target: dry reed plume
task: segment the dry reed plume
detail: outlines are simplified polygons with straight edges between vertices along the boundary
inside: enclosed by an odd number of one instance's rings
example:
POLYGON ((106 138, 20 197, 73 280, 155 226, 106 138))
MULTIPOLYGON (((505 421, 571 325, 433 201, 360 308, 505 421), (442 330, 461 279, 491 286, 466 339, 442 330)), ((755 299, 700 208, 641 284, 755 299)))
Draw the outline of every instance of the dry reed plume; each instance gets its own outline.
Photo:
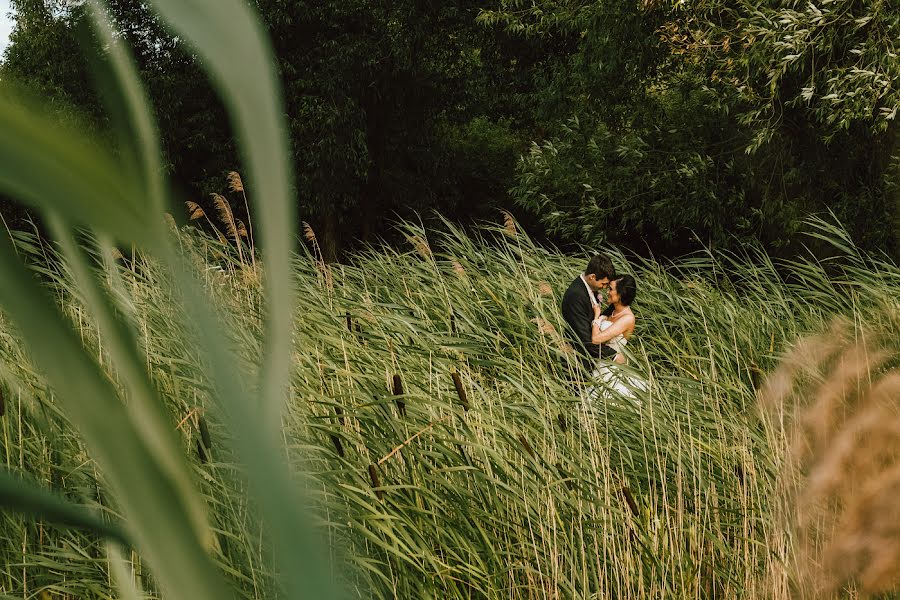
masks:
POLYGON ((412 245, 418 254, 424 258, 432 258, 432 251, 425 239, 416 235, 412 236, 407 236, 407 239, 412 245))
POLYGON ((515 220, 511 213, 504 210, 500 210, 503 216, 504 226, 504 233, 511 237, 515 237, 518 232, 515 220))
POLYGON ((227 180, 229 185, 229 189, 234 192, 238 192, 243 193, 244 189, 243 183, 241 177, 239 173, 235 171, 230 171, 227 176, 227 180))
POLYGON ((785 525, 798 539, 798 580, 800 596, 815 598, 832 595, 848 584, 867 595, 889 592, 900 586, 900 406, 900 375, 895 366, 897 357, 864 336, 852 338, 853 325, 839 319, 825 335, 801 341, 760 391, 760 402, 770 416, 794 415, 787 423, 787 457, 780 477, 786 502, 784 508, 785 525))
POLYGON ((191 201, 187 201, 186 206, 188 210, 189 216, 189 220, 193 221, 205 217, 205 213, 202 208, 198 203, 191 201))
POLYGON ((226 235, 236 241, 238 238, 236 223, 232 210, 228 202, 222 195, 214 193, 212 194, 214 205, 218 213, 220 218, 224 225, 226 230, 226 235))

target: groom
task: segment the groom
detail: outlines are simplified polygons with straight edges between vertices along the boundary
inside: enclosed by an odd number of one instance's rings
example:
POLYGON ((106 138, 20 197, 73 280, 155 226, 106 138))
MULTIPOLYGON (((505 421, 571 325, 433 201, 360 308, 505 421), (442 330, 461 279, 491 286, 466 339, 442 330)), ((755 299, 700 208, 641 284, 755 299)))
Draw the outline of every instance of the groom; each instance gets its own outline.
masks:
POLYGON ((615 355, 613 350, 591 342, 591 323, 594 318, 593 306, 598 303, 597 294, 605 290, 611 280, 615 278, 615 271, 611 261, 607 256, 600 254, 590 259, 584 273, 575 278, 566 291, 562 300, 562 316, 569 326, 569 333, 577 350, 583 355, 585 367, 594 368, 597 358, 615 355))

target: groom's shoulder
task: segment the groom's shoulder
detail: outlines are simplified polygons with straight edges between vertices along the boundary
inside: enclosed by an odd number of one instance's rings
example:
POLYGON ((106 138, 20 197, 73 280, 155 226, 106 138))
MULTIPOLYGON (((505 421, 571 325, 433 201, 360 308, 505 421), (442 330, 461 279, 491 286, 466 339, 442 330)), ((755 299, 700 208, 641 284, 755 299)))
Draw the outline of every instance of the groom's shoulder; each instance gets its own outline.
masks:
POLYGON ((582 288, 584 284, 580 282, 580 276, 576 276, 567 288, 564 294, 564 298, 569 297, 575 296, 579 291, 579 283, 582 288))

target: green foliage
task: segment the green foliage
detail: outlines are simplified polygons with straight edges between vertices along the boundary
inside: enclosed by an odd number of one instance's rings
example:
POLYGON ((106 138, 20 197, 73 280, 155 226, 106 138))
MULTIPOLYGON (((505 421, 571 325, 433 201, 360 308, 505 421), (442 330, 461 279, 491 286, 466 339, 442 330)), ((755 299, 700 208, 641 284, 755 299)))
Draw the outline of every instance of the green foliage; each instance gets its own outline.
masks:
POLYGON ((894 46, 900 30, 900 14, 888 4, 876 1, 846 3, 829 1, 794 5, 781 2, 713 2, 678 4, 673 22, 666 29, 666 41, 686 59, 708 61, 713 69, 713 81, 732 88, 746 105, 742 120, 756 128, 757 134, 751 149, 762 145, 792 112, 801 112, 817 126, 824 140, 832 141, 836 133, 860 125, 878 133, 892 128, 900 98, 897 83, 900 65, 894 46))
MULTIPOLYGON (((64 127, 7 86, 0 97, 2 126, 0 185, 4 191, 39 210, 58 243, 72 287, 82 309, 96 324, 102 355, 92 355, 61 310, 20 261, 19 250, 6 241, 0 249, 0 271, 10 284, 0 298, 10 327, 23 336, 55 404, 67 412, 114 498, 114 508, 123 516, 127 537, 152 566, 155 586, 174 598, 226 598, 232 595, 210 557, 215 538, 206 500, 201 496, 178 441, 173 422, 150 375, 133 313, 123 301, 122 279, 114 263, 112 242, 147 252, 167 278, 161 284, 186 311, 172 320, 212 376, 212 388, 222 420, 235 434, 231 440, 279 563, 278 585, 290 596, 334 597, 333 578, 305 515, 294 477, 287 469, 277 435, 289 381, 290 333, 294 295, 290 275, 292 209, 287 138, 271 50, 255 13, 239 0, 230 3, 156 1, 154 7, 196 51, 222 93, 242 145, 250 177, 259 180, 261 217, 258 238, 266 252, 258 307, 265 312, 253 372, 257 380, 247 384, 251 371, 238 362, 212 305, 175 245, 165 219, 169 203, 155 125, 131 55, 109 24, 102 4, 92 1, 76 7, 91 16, 103 55, 95 68, 118 145, 113 149, 82 132, 64 127), (86 227, 102 260, 93 262, 77 241, 86 227)), ((41 501, 31 508, 50 518, 90 525, 85 512, 20 485, 3 498, 19 508, 27 494, 41 501)), ((52 278, 47 263, 40 273, 52 278)))
POLYGON ((607 239, 672 255, 704 244, 735 245, 759 239, 772 251, 788 254, 799 251, 794 234, 806 216, 829 211, 838 215, 864 247, 898 253, 896 196, 891 190, 895 148, 892 111, 898 63, 892 48, 897 15, 880 2, 861 2, 846 10, 842 3, 808 4, 794 10, 779 3, 664 2, 624 3, 543 0, 525 5, 514 0, 502 0, 498 9, 480 14, 483 23, 541 39, 559 51, 535 68, 545 95, 557 112, 519 163, 513 199, 537 215, 551 233, 586 244, 607 239))
MULTIPOLYGON (((292 280, 305 301, 294 320, 291 395, 279 432, 294 468, 312 470, 319 518, 330 534, 350 588, 361 598, 540 598, 551 589, 568 598, 755 598, 789 586, 789 538, 775 517, 774 478, 788 440, 756 418, 755 395, 760 378, 799 335, 823 328, 836 313, 866 315, 856 334, 877 330, 896 353, 900 315, 897 265, 865 258, 841 230, 820 224, 810 232, 827 240, 837 254, 828 266, 804 260, 778 266, 790 273, 786 284, 764 252, 700 254, 670 265, 613 254, 618 269, 636 276, 638 331, 628 346, 633 374, 651 382, 640 408, 615 395, 590 407, 578 394, 583 375, 561 347, 559 297, 584 260, 541 249, 521 232, 491 229, 470 237, 450 226, 437 233, 406 226, 403 231, 412 241, 410 251, 385 250, 357 256, 352 265, 326 266, 311 256, 294 257, 292 280), (457 372, 466 402, 453 381, 457 372)), ((216 408, 214 375, 197 362, 168 273, 155 261, 131 254, 114 272, 123 282, 121 299, 138 327, 152 376, 176 422, 182 452, 189 455, 219 535, 213 558, 244 598, 273 597, 276 559, 259 542, 259 514, 234 472, 242 468, 216 408), (205 463, 196 455, 201 414, 207 419, 211 449, 205 463)), ((0 456, 26 456, 24 470, 106 512, 118 501, 85 458, 81 443, 23 354, 20 342, 3 327, 0 332, 8 410, 0 456)), ((0 527, 9 543, 0 547, 0 577, 10 594, 53 588, 91 598, 109 596, 106 561, 94 536, 46 526, 40 539, 29 521, 6 515, 0 527)), ((239 260, 234 246, 184 230, 177 237, 188 258, 200 266, 242 363, 254 363, 261 345, 260 278, 249 260, 239 260)), ((49 255, 48 278, 92 354, 105 352, 60 256, 39 239, 19 234, 19 251, 41 266, 49 255)), ((137 574, 146 570, 140 556, 131 556, 137 574)), ((138 578, 153 593, 152 579, 138 578)))

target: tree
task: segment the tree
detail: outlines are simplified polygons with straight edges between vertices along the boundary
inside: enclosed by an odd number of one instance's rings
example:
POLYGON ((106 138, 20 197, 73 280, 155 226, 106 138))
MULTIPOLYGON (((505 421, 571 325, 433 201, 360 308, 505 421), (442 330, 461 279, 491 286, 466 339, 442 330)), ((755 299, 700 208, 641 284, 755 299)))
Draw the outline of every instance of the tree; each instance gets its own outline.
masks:
POLYGON ((514 197, 558 234, 581 241, 606 239, 638 245, 635 236, 663 253, 688 250, 694 233, 705 244, 729 244, 748 236, 764 240, 771 249, 791 251, 792 235, 801 219, 810 213, 833 209, 866 248, 900 248, 890 220, 898 212, 892 189, 894 136, 893 129, 897 64, 893 48, 898 16, 880 2, 855 2, 851 10, 832 2, 827 12, 810 4, 803 10, 788 9, 783 2, 612 3, 575 0, 539 0, 524 8, 514 0, 501 0, 499 9, 481 14, 482 22, 522 34, 566 41, 570 58, 547 68, 565 68, 569 77, 553 77, 551 86, 574 101, 546 136, 520 162, 514 197))

